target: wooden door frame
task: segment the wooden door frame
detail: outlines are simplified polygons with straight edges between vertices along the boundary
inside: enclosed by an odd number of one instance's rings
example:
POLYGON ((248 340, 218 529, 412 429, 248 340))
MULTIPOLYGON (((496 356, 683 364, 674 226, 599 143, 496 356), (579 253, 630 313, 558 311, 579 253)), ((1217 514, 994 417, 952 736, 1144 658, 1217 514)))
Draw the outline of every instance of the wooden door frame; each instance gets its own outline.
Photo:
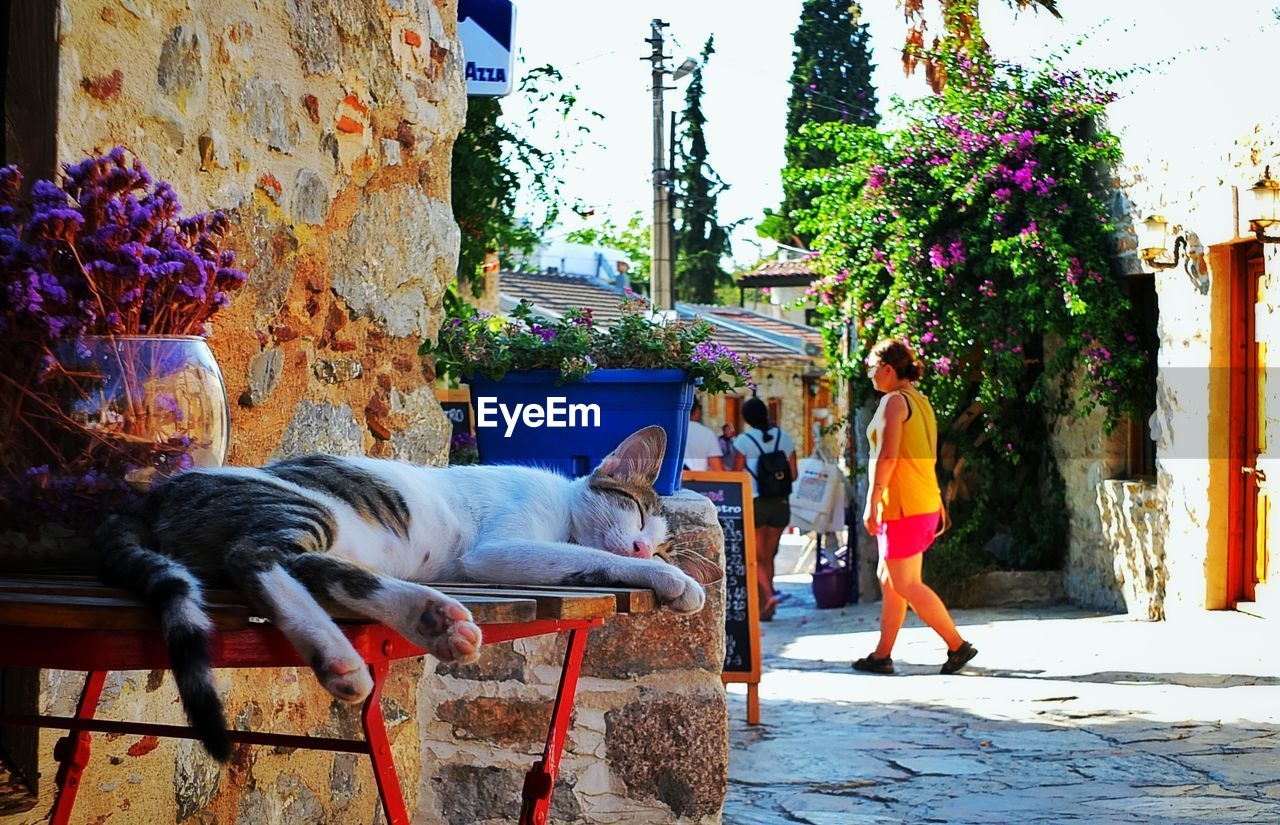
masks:
POLYGON ((1241 602, 1253 601, 1257 579, 1257 485, 1243 475, 1242 468, 1253 465, 1257 450, 1259 401, 1258 394, 1255 322, 1255 304, 1257 300, 1259 281, 1263 272, 1263 248, 1259 243, 1240 244, 1232 250, 1230 294, 1229 333, 1230 338, 1228 452, 1227 471, 1228 491, 1226 576, 1226 597, 1228 606, 1233 609, 1241 602))

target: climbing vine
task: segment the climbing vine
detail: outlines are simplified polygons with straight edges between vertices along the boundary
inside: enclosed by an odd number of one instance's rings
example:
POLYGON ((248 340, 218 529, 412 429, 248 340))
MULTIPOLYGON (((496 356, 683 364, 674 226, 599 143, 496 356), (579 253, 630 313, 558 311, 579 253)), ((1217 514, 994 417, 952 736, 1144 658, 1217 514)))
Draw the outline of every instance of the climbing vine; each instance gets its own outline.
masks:
POLYGON ((799 225, 812 234, 821 278, 812 287, 833 368, 849 378, 862 400, 871 390, 862 372, 866 351, 878 339, 893 335, 911 339, 931 368, 922 385, 935 404, 940 422, 943 479, 959 492, 953 516, 957 528, 943 541, 973 566, 1048 567, 1060 561, 1066 530, 1062 483, 1048 442, 1053 419, 1071 407, 1081 414, 1103 407, 1108 429, 1136 407, 1144 357, 1120 280, 1110 267, 1111 227, 1104 194, 1111 169, 1120 159, 1119 141, 1102 124, 1114 76, 995 63, 983 54, 937 55, 950 80, 939 94, 894 105, 893 130, 824 123, 804 135, 837 158, 831 167, 807 173, 804 182, 822 192, 799 225), (1078 374, 1077 392, 1066 391, 1067 379, 1078 374))

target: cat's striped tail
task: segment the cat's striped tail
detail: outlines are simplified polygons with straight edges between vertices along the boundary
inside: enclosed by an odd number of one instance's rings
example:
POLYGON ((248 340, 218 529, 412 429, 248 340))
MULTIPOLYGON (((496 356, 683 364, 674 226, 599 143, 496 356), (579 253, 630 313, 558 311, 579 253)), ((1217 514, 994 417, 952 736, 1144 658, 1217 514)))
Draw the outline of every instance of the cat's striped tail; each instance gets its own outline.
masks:
POLYGON ((142 520, 132 515, 111 515, 98 530, 97 537, 101 577, 105 583, 134 591, 158 616, 170 658, 172 672, 189 721, 210 754, 220 762, 229 759, 231 745, 221 701, 216 690, 211 664, 209 635, 213 626, 207 614, 199 580, 185 565, 144 546, 151 533, 142 520))

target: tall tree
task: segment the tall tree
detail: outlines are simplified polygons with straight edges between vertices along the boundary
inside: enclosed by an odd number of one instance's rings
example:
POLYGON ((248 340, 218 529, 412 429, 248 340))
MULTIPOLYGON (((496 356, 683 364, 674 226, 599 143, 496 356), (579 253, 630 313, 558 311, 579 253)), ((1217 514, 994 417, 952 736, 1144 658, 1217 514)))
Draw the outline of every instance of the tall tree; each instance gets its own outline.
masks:
POLYGON ((681 216, 675 227, 676 256, 674 266, 674 292, 677 300, 699 303, 715 303, 717 286, 729 281, 729 276, 720 263, 730 253, 729 228, 718 223, 717 196, 728 188, 708 163, 708 149, 705 133, 706 118, 702 110, 702 98, 704 91, 703 73, 707 62, 714 52, 714 37, 709 37, 704 45, 698 65, 692 72, 685 96, 685 108, 680 120, 680 138, 677 144, 679 160, 675 177, 681 216))
POLYGON ((858 125, 873 126, 878 123, 876 91, 871 81, 872 69, 868 25, 858 23, 858 8, 847 0, 805 0, 799 25, 794 34, 794 66, 791 78, 792 90, 788 106, 785 154, 787 170, 784 174, 784 199, 778 211, 765 209, 765 220, 757 227, 760 234, 783 243, 806 245, 809 239, 795 230, 793 216, 811 207, 815 192, 792 172, 832 167, 834 159, 828 150, 798 139, 805 124, 836 121, 858 125))

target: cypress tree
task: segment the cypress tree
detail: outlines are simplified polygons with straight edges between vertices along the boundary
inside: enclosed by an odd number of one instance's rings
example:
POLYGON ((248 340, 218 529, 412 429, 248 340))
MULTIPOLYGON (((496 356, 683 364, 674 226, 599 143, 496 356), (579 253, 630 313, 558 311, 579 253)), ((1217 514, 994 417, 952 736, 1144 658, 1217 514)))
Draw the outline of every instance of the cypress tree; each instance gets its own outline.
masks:
POLYGON ((729 230, 718 222, 717 201, 719 194, 728 188, 708 163, 708 149, 705 134, 706 118, 702 111, 703 73, 707 61, 714 52, 714 37, 709 37, 701 53, 701 59, 691 75, 685 96, 685 109, 680 121, 681 135, 678 144, 679 161, 675 179, 681 216, 675 227, 676 259, 674 263, 674 292, 677 300, 698 303, 715 303, 717 286, 731 282, 720 261, 730 253, 729 230))
MULTIPOLYGON (((876 91, 871 81, 872 68, 868 26, 857 22, 856 9, 848 0, 805 0, 799 25, 794 34, 794 65, 791 81, 792 90, 788 106, 785 156, 788 169, 828 168, 835 162, 830 153, 808 146, 799 138, 801 127, 808 123, 836 121, 874 127, 878 122, 876 91)), ((784 173, 784 199, 777 213, 765 209, 766 218, 759 228, 759 233, 784 243, 807 245, 808 239, 793 229, 800 212, 809 208, 815 194, 796 183, 788 182, 784 173)))

